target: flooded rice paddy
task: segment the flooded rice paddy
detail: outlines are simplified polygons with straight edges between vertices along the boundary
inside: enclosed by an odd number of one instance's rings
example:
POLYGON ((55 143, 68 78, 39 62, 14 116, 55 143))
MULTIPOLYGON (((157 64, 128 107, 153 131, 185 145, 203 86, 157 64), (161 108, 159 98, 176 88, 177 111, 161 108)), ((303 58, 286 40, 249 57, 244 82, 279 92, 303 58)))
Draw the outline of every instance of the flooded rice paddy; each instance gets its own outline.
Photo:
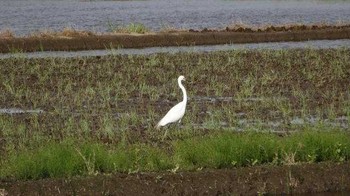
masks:
POLYGON ((251 25, 281 24, 300 23, 306 24, 321 23, 327 23, 334 24, 340 22, 350 22, 350 2, 346 1, 324 1, 320 0, 312 1, 299 1, 295 0, 281 1, 270 0, 262 1, 230 1, 222 0, 218 1, 210 0, 181 0, 177 1, 165 0, 133 1, 92 1, 70 0, 57 1, 43 0, 36 0, 24 1, 17 0, 13 1, 0 1, 0 29, 12 29, 16 35, 25 35, 40 30, 50 29, 51 30, 61 30, 65 27, 71 27, 75 29, 103 32, 110 31, 118 26, 133 23, 141 23, 152 30, 157 30, 169 28, 186 29, 221 28, 231 24, 240 23, 251 25))
POLYGON ((349 130, 350 109, 349 74, 349 48, 325 49, 301 48, 286 50, 272 50, 268 49, 252 50, 241 49, 224 51, 202 52, 159 53, 138 55, 115 55, 62 58, 12 58, 0 59, 1 88, 0 101, 0 118, 6 131, 2 137, 11 139, 23 129, 28 130, 30 134, 41 134, 59 138, 69 135, 81 135, 94 138, 98 140, 102 138, 116 142, 126 133, 131 141, 153 141, 155 136, 154 124, 183 97, 176 84, 176 77, 183 74, 188 78, 184 84, 188 92, 189 100, 186 114, 180 126, 173 125, 168 127, 176 137, 187 137, 204 134, 213 130, 226 130, 239 131, 252 130, 282 133, 288 133, 307 128, 327 127, 331 129, 349 130))
MULTIPOLYGON (((267 112, 263 118, 259 113, 253 113, 249 111, 245 111, 237 112, 231 111, 231 115, 234 120, 225 117, 226 113, 220 114, 224 107, 234 107, 238 104, 252 105, 249 107, 253 108, 255 104, 262 104, 270 101, 274 101, 278 102, 282 101, 287 102, 289 101, 288 97, 275 97, 271 98, 265 97, 249 97, 245 98, 223 97, 194 96, 188 98, 189 104, 193 105, 202 106, 199 111, 190 110, 191 113, 196 112, 196 116, 197 122, 184 125, 177 125, 176 128, 184 129, 188 128, 206 130, 217 129, 235 131, 245 131, 250 130, 263 131, 283 134, 296 131, 301 127, 310 126, 315 126, 320 125, 345 130, 349 130, 349 124, 350 116, 341 116, 323 117, 318 115, 304 114, 301 116, 296 116, 302 111, 294 111, 293 114, 287 117, 277 110, 272 110, 267 112)), ((139 125, 141 129, 149 129, 150 124, 153 124, 155 119, 149 116, 149 111, 143 111, 138 108, 144 107, 144 101, 138 98, 127 99, 117 110, 121 112, 109 111, 105 113, 98 111, 92 111, 87 107, 95 107, 84 105, 82 108, 74 110, 67 108, 59 108, 61 114, 59 116, 57 111, 51 110, 45 111, 41 109, 0 108, 0 114, 22 119, 32 118, 34 114, 36 119, 41 114, 40 118, 50 116, 54 118, 65 116, 69 116, 82 119, 88 116, 92 118, 99 118, 105 116, 109 116, 116 121, 122 121, 126 118, 139 118, 143 121, 139 125), (127 113, 130 109, 134 112, 127 113)), ((163 101, 151 102, 151 105, 164 106, 164 108, 170 107, 173 103, 168 100, 163 101)))

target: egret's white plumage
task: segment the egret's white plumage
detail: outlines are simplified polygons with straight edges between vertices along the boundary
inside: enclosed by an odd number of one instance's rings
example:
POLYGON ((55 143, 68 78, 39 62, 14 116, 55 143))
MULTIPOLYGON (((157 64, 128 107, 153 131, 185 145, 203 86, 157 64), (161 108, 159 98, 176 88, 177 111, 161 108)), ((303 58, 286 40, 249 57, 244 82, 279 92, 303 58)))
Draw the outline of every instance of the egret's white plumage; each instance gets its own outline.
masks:
POLYGON ((185 89, 181 82, 182 82, 183 79, 185 82, 185 77, 183 76, 179 76, 178 79, 178 84, 181 89, 183 93, 183 101, 177 104, 169 110, 165 116, 160 120, 156 126, 157 129, 170 123, 179 122, 180 122, 185 113, 187 101, 187 94, 185 89))

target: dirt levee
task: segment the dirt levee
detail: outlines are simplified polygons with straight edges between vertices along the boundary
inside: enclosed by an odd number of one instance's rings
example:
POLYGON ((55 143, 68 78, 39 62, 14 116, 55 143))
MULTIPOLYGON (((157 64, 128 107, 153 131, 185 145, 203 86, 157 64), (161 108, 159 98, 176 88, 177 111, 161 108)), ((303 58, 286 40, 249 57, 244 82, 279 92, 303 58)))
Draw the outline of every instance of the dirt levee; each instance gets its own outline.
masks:
POLYGON ((206 170, 194 172, 162 173, 147 173, 125 174, 101 175, 86 177, 76 177, 68 179, 48 179, 33 181, 14 181, 0 182, 0 190, 3 189, 10 195, 39 195, 37 194, 54 195, 58 194, 67 195, 77 194, 82 195, 90 194, 99 195, 206 195, 220 195, 224 194, 251 195, 264 194, 268 193, 275 194, 281 194, 285 193, 290 194, 301 193, 350 191, 350 163, 333 164, 327 163, 320 163, 318 164, 310 164, 286 166, 264 166, 217 170, 206 170))
POLYGON ((298 28, 272 27, 261 30, 254 30, 247 28, 230 29, 220 30, 222 31, 205 29, 201 31, 190 30, 185 32, 177 32, 137 34, 114 34, 98 35, 76 36, 69 37, 65 36, 43 37, 22 37, 0 38, 0 53, 17 52, 50 51, 71 51, 115 48, 119 47, 126 48, 134 48, 172 46, 207 45, 225 44, 236 43, 249 43, 270 42, 293 41, 321 40, 326 39, 332 40, 337 39, 350 39, 350 26, 344 26, 342 27, 326 27, 298 28))

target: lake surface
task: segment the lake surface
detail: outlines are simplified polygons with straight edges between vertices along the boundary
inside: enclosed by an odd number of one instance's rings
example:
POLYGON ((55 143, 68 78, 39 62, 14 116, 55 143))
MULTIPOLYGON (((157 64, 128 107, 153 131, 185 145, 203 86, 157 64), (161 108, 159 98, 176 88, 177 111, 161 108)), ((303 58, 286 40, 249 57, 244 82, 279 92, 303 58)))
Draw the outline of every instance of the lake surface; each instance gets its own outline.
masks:
POLYGON ((257 0, 253 1, 225 0, 160 0, 138 1, 94 1, 72 0, 0 0, 0 29, 11 29, 17 35, 25 35, 35 31, 48 29, 55 30, 60 30, 66 27, 70 27, 80 30, 88 30, 102 32, 106 32, 119 25, 127 24, 136 22, 141 23, 153 30, 158 30, 166 27, 202 29, 206 27, 211 28, 221 28, 231 24, 243 23, 250 25, 299 23, 309 24, 312 23, 327 23, 334 24, 340 22, 350 23, 350 1, 284 0, 257 0))

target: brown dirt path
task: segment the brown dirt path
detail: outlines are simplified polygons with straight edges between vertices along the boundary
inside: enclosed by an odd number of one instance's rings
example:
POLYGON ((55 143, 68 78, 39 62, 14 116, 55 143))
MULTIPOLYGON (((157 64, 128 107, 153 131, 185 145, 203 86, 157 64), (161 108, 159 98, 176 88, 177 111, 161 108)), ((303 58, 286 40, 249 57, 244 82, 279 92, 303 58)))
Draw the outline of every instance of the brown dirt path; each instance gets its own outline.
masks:
POLYGON ((343 192, 350 191, 350 162, 344 163, 330 163, 306 164, 287 166, 258 166, 232 169, 210 170, 205 170, 193 172, 183 172, 173 173, 169 172, 155 173, 118 174, 106 175, 101 175, 85 177, 77 177, 62 179, 47 179, 32 181, 0 181, 0 190, 5 191, 10 195, 117 195, 220 195, 224 194, 247 195, 253 195, 269 193, 272 194, 287 194, 325 192, 343 192))
POLYGON ((69 37, 65 36, 47 37, 24 37, 0 38, 0 53, 5 53, 17 51, 25 52, 42 51, 74 51, 81 50, 104 49, 120 47, 127 48, 134 48, 172 46, 205 45, 227 44, 234 43, 249 43, 270 42, 293 41, 322 40, 326 39, 330 40, 339 39, 350 39, 350 26, 345 26, 341 28, 337 27, 309 28, 292 28, 288 29, 280 27, 278 28, 268 28, 262 31, 261 30, 255 31, 247 29, 240 29, 232 30, 228 29, 221 31, 209 30, 205 29, 201 31, 197 31, 191 30, 187 32, 179 32, 136 34, 120 34, 75 36, 69 37))

